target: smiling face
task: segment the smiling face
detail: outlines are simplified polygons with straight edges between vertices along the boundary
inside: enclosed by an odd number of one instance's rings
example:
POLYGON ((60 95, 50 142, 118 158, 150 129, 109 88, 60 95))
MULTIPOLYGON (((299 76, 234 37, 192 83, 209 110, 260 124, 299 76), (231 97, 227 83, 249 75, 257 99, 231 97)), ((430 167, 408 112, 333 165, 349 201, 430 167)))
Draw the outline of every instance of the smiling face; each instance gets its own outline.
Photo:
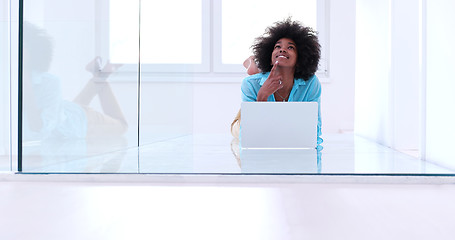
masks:
POLYGON ((296 45, 294 41, 290 39, 286 38, 280 38, 276 43, 273 50, 272 55, 271 63, 274 64, 278 61, 280 67, 295 67, 297 61, 297 57, 298 57, 296 45))

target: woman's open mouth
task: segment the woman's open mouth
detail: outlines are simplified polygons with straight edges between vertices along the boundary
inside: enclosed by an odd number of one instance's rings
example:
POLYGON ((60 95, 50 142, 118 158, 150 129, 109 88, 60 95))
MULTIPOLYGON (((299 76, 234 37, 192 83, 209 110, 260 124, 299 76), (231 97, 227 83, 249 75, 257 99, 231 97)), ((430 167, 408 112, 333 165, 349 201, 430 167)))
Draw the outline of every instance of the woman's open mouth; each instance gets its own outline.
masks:
POLYGON ((280 55, 275 58, 280 58, 289 59, 289 57, 282 55, 280 55))

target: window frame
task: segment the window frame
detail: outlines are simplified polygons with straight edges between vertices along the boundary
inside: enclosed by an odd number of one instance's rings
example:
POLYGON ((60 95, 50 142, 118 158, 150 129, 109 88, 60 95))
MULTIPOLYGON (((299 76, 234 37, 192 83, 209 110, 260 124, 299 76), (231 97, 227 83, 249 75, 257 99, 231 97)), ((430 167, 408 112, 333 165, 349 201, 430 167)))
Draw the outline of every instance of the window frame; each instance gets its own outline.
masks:
MULTIPOLYGON (((245 68, 243 67, 242 63, 236 64, 222 64, 222 0, 213 0, 212 15, 217 16, 212 19, 213 25, 213 49, 212 54, 213 72, 218 73, 234 73, 245 72, 245 68)), ((316 73, 317 75, 327 77, 328 75, 328 40, 328 7, 327 0, 317 0, 317 25, 318 35, 319 41, 321 45, 321 57, 318 70, 316 73)), ((245 60, 246 58, 249 56, 245 56, 245 60)))
MULTIPOLYGON (((202 26, 201 27, 201 41, 202 49, 201 56, 201 64, 141 64, 141 71, 148 73, 181 73, 196 72, 205 73, 210 72, 211 49, 203 46, 211 46, 211 25, 210 27, 211 19, 211 7, 210 0, 201 0, 201 10, 202 14, 201 21, 202 26), (208 12, 210 14, 205 14, 208 12)), ((139 31, 142 31, 141 26, 139 31)))
MULTIPOLYGON (((207 47, 202 47, 201 60, 201 64, 145 64, 141 63, 140 68, 143 81, 144 80, 188 82, 189 81, 195 81, 195 78, 203 82, 224 82, 233 77, 244 76, 245 70, 242 63, 234 64, 222 64, 221 34, 222 30, 222 19, 221 12, 222 0, 201 0, 202 10, 202 46, 209 46, 207 47)), ((317 0, 317 28, 319 40, 321 47, 321 53, 320 66, 316 74, 324 79, 328 79, 329 75, 329 0, 317 0)), ((109 29, 109 21, 102 21, 101 18, 96 27, 101 30, 99 40, 109 41, 109 31, 100 29, 109 29)), ((102 4, 97 4, 97 8, 104 15, 109 17, 109 0, 104 0, 102 4)), ((125 64, 121 72, 137 72, 138 69, 137 64, 125 64)), ((97 44, 101 47, 98 51, 104 56, 109 56, 109 44, 97 44)), ((113 80, 118 79, 114 75, 113 80)))

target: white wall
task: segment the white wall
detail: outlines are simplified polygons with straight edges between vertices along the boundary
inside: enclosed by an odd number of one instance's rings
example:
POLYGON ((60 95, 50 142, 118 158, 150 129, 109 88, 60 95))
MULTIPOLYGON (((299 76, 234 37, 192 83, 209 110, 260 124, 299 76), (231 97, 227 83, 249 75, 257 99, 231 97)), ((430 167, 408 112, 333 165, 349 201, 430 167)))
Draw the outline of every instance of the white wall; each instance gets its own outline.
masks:
POLYGON ((427 44, 426 79, 427 89, 426 93, 427 97, 426 116, 426 159, 450 167, 455 168, 455 151, 452 150, 455 145, 455 86, 453 70, 455 65, 455 35, 454 31, 455 19, 453 12, 455 8, 455 2, 450 0, 426 0, 427 8, 427 44))
POLYGON ((9 24, 9 6, 8 1, 0 1, 0 171, 6 171, 10 169, 10 121, 10 57, 9 24))
POLYGON ((393 117, 392 121, 393 147, 402 150, 413 150, 419 148, 420 138, 420 111, 421 63, 421 41, 420 30, 421 30, 419 13, 420 5, 419 0, 402 0, 400 1, 391 1, 391 81, 392 113, 393 117))
POLYGON ((355 133, 390 147, 402 150, 415 150, 419 148, 420 124, 420 95, 421 75, 420 60, 421 48, 420 43, 419 0, 392 1, 388 0, 357 0, 356 43, 356 84, 355 133))
POLYGON ((388 138, 391 134, 387 131, 390 129, 389 116, 389 105, 390 53, 389 5, 387 0, 357 0, 356 20, 356 69, 355 116, 356 120, 355 125, 355 132, 360 135, 377 141, 384 144, 389 144, 388 138))
POLYGON ((321 101, 322 109, 323 133, 336 133, 350 131, 354 131, 354 113, 355 79, 355 28, 356 18, 355 14, 356 8, 356 0, 345 0, 343 1, 330 1, 330 31, 329 35, 330 39, 330 50, 329 76, 330 82, 322 84, 322 97, 321 101))
POLYGON ((455 35, 453 29, 455 25, 455 18, 452 11, 455 7, 455 2, 447 0, 431 1, 407 0, 399 1, 381 0, 357 0, 356 92, 356 133, 396 149, 402 150, 419 149, 422 158, 446 167, 455 168, 455 153, 452 149, 455 143, 455 108, 451 105, 455 104, 455 82, 451 71, 455 65, 454 54, 455 56, 455 35))

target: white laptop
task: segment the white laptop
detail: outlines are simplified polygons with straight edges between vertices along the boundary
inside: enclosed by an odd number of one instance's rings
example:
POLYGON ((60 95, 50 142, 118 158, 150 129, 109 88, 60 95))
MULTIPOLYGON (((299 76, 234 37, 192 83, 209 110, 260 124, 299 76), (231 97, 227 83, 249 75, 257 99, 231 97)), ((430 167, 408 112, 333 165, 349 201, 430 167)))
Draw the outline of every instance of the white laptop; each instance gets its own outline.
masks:
POLYGON ((317 145, 318 102, 241 102, 241 119, 240 144, 242 148, 279 148, 314 149, 317 145))

